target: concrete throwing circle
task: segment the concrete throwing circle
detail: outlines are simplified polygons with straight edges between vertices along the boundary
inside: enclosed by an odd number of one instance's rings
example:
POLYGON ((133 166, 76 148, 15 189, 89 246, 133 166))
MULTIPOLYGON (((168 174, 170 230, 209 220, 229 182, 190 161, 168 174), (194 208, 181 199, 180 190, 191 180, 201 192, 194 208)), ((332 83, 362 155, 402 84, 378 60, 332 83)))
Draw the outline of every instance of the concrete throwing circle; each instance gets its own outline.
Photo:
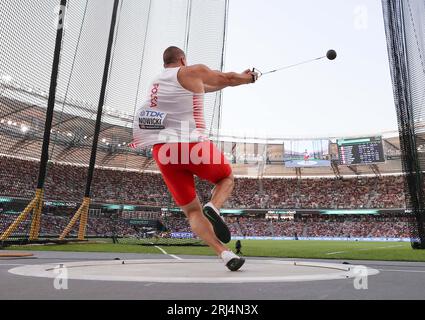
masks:
POLYGON ((50 278, 63 278, 80 280, 116 281, 171 283, 253 283, 276 282, 292 282, 345 279, 378 274, 378 270, 360 266, 313 262, 302 262, 271 260, 248 260, 239 272, 229 272, 220 260, 206 259, 171 260, 165 259, 147 259, 145 260, 105 261, 83 262, 75 262, 55 264, 35 265, 27 265, 13 268, 8 271, 16 275, 50 278))

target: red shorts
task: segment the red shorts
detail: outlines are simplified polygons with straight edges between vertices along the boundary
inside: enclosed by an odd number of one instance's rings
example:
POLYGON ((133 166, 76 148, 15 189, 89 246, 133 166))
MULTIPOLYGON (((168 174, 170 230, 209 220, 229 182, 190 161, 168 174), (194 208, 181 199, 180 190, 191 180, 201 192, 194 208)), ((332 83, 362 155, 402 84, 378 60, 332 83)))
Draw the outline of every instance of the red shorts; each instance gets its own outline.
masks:
POLYGON ((194 174, 202 179, 210 182, 216 184, 223 179, 228 177, 233 173, 230 164, 223 154, 216 147, 213 143, 209 141, 195 143, 180 143, 158 144, 153 147, 153 156, 163 176, 165 182, 177 205, 184 206, 192 202, 196 197, 196 193, 194 179, 194 174))

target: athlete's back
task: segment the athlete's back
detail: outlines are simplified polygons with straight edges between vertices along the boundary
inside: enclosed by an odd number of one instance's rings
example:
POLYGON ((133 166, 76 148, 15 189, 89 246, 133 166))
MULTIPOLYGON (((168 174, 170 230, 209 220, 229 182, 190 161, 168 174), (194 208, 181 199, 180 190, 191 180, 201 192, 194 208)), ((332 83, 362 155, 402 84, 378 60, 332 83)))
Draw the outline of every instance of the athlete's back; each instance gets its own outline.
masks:
POLYGON ((133 126, 134 132, 134 142, 139 146, 147 146, 169 142, 198 142, 206 139, 205 131, 206 127, 203 112, 203 107, 204 93, 194 93, 184 88, 180 83, 178 78, 178 74, 181 67, 175 67, 173 68, 167 68, 159 75, 158 75, 149 88, 149 92, 145 99, 136 112, 133 126))

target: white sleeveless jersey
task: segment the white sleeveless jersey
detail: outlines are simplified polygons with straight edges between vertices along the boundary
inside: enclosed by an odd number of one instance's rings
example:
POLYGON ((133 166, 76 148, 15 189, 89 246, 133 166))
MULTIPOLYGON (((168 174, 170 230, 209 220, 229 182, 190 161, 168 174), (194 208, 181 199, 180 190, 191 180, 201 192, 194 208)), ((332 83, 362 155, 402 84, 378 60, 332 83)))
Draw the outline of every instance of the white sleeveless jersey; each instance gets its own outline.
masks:
POLYGON ((134 119, 133 128, 133 147, 142 148, 162 143, 177 142, 196 142, 203 141, 207 139, 205 132, 206 128, 203 111, 204 103, 204 94, 195 94, 183 88, 177 79, 177 75, 180 67, 175 68, 167 68, 155 79, 149 89, 149 94, 143 102, 137 109, 134 119))

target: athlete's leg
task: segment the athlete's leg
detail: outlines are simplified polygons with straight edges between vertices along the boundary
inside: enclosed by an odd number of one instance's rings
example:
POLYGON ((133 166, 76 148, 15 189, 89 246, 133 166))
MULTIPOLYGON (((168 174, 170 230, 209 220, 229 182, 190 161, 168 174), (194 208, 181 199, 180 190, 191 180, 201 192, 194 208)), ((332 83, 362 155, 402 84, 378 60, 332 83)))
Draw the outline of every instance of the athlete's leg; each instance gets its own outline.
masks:
POLYGON ((202 207, 198 198, 197 198, 187 205, 181 207, 188 219, 192 230, 199 237, 216 252, 219 257, 225 251, 229 251, 229 249, 222 244, 217 238, 215 234, 212 226, 208 219, 204 216, 202 207))
POLYGON ((220 209, 230 195, 233 189, 233 178, 231 166, 225 157, 223 153, 219 151, 213 143, 209 141, 205 141, 203 142, 192 145, 191 154, 191 164, 189 165, 190 171, 202 179, 206 180, 214 184, 216 187, 213 192, 213 200, 204 205, 204 213, 213 226, 216 235, 221 242, 226 243, 230 242, 231 238, 231 234, 226 224, 220 215, 220 209))
MULTIPOLYGON (((204 216, 203 209, 196 194, 193 174, 192 170, 188 170, 187 166, 178 164, 177 165, 167 164, 162 160, 160 150, 163 145, 155 145, 153 149, 153 156, 163 176, 165 182, 177 205, 180 206, 188 219, 190 225, 193 232, 197 235, 216 252, 218 256, 222 258, 226 266, 232 271, 237 271, 244 264, 245 260, 237 256, 222 244, 217 237, 213 226, 209 220, 204 216)), ((230 231, 228 236, 225 240, 230 242, 230 231)), ((221 221, 221 217, 217 218, 221 221)))
POLYGON ((188 219, 191 226, 193 232, 199 236, 203 241, 209 245, 224 262, 228 269, 232 271, 236 271, 241 268, 245 261, 244 259, 239 257, 236 255, 219 241, 215 234, 213 227, 206 217, 204 216, 202 207, 200 203, 198 198, 197 198, 189 204, 181 207, 188 219))
POLYGON ((198 145, 203 146, 198 155, 203 161, 200 165, 192 166, 192 172, 202 179, 209 181, 215 185, 212 195, 211 202, 216 209, 221 209, 224 204, 230 196, 234 187, 234 178, 230 164, 222 152, 218 150, 216 146, 211 141, 207 141, 198 145))
POLYGON ((230 196, 234 188, 234 178, 233 174, 229 174, 231 175, 217 182, 215 187, 213 190, 211 201, 214 206, 218 209, 221 209, 224 204, 230 196))

